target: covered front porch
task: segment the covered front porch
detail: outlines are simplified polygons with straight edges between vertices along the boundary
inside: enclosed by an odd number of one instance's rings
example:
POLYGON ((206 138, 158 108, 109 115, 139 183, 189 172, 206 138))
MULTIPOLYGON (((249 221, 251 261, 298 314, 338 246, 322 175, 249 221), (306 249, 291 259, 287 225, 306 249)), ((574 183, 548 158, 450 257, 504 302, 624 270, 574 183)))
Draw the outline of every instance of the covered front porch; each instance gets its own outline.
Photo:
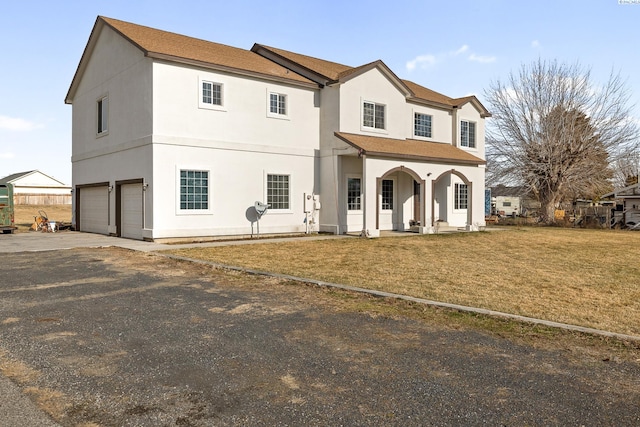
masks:
POLYGON ((355 154, 351 153, 338 156, 344 191, 338 199, 345 201, 340 207, 340 233, 358 234, 368 237, 379 237, 382 232, 394 231, 427 234, 439 232, 463 230, 474 231, 484 226, 484 161, 450 145, 426 142, 390 140, 405 145, 420 144, 412 155, 374 151, 365 143, 372 141, 379 144, 384 138, 348 135, 350 145, 357 144, 358 150, 355 154), (430 155, 425 155, 424 148, 431 148, 430 155))

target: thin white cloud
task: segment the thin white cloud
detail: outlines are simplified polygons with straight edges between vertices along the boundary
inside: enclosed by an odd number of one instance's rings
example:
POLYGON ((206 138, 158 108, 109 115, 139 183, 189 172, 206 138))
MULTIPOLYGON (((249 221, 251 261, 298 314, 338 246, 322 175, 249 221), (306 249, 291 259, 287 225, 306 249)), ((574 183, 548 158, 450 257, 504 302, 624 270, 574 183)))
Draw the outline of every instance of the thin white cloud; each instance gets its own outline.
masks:
POLYGON ((42 126, 30 121, 20 118, 16 118, 0 115, 0 130, 19 131, 30 131, 37 128, 42 127, 42 126))
POLYGON ((412 71, 418 67, 422 69, 426 69, 434 65, 437 61, 436 57, 432 55, 419 55, 406 63, 406 67, 408 71, 412 71))
POLYGON ((534 40, 531 42, 531 46, 533 49, 537 49, 541 47, 541 45, 539 41, 538 40, 534 40))
POLYGON ((452 53, 453 56, 456 56, 464 53, 468 51, 469 47, 469 46, 465 44, 462 46, 457 50, 453 52, 452 53))
MULTIPOLYGON (((428 69, 436 65, 444 62, 448 59, 460 56, 470 51, 469 45, 464 44, 457 49, 446 52, 442 52, 437 54, 427 54, 419 55, 412 59, 406 62, 406 67, 407 71, 411 72, 417 69, 428 69)), ((489 63, 497 61, 495 56, 482 56, 472 53, 467 57, 467 60, 482 63, 489 63)))
POLYGON ((0 152, 0 159, 12 159, 15 157, 14 153, 8 152, 0 152))
POLYGON ((494 56, 485 56, 477 55, 473 52, 468 58, 469 61, 477 62, 482 63, 491 63, 496 61, 496 57, 494 56))

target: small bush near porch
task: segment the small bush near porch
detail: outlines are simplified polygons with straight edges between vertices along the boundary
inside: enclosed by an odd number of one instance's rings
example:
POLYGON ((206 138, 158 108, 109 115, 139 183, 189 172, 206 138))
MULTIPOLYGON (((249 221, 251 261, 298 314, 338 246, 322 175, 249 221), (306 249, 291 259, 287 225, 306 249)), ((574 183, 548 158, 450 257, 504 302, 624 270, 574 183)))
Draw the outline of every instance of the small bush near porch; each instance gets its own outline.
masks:
POLYGON ((290 243, 277 243, 177 250, 172 253, 188 257, 384 291, 445 302, 477 307, 526 316, 640 336, 640 233, 625 231, 591 230, 536 227, 523 227, 502 231, 371 239, 350 238, 331 240, 302 240, 290 243))

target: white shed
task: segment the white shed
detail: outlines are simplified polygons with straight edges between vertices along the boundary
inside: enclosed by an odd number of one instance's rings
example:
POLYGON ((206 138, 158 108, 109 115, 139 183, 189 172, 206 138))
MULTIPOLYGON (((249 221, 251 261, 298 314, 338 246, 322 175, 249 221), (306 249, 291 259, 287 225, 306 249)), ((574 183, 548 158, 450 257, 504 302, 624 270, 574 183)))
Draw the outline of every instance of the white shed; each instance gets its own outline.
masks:
POLYGON ((71 204, 71 187, 58 180, 43 173, 37 170, 30 171, 12 174, 0 179, 0 183, 9 183, 14 185, 14 205, 48 205, 71 204))

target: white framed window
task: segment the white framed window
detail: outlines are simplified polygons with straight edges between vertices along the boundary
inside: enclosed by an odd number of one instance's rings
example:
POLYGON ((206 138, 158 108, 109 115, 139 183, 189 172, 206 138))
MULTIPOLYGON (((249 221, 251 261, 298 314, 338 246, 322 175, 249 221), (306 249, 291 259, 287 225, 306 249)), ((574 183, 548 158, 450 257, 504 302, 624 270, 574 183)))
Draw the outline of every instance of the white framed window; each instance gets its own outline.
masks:
POLYGON ((224 106, 224 85, 221 83, 203 79, 199 79, 199 96, 198 104, 200 108, 222 110, 224 106))
POLYGON ((291 182, 290 175, 282 174, 266 174, 266 202, 270 210, 282 210, 280 211, 290 210, 290 186, 291 182))
POLYGON ((108 95, 106 95, 97 100, 97 135, 102 135, 107 133, 109 128, 109 102, 108 95))
POLYGON ((431 138, 432 136, 432 116, 427 114, 419 113, 414 113, 414 136, 418 137, 431 138))
POLYGON ((381 210, 393 210, 394 206, 394 181, 390 179, 383 179, 381 185, 382 183, 381 194, 382 198, 381 203, 381 210))
POLYGON ((362 197, 361 186, 361 177, 347 177, 347 211, 358 211, 362 210, 361 201, 362 197))
POLYGON ((268 99, 268 117, 284 118, 288 118, 288 96, 285 94, 269 91, 267 101, 268 99))
POLYGON ((386 106, 383 104, 376 103, 368 101, 363 101, 362 114, 362 126, 365 128, 377 129, 382 130, 386 130, 386 106))
POLYGON ((206 170, 190 169, 179 169, 179 189, 178 212, 202 212, 210 210, 210 171, 206 170))
POLYGON ((462 147, 475 148, 476 146, 476 123, 470 121, 466 121, 462 120, 460 127, 460 144, 462 147))
POLYGON ((468 185, 461 183, 455 183, 454 202, 454 210, 463 210, 468 208, 468 185))

